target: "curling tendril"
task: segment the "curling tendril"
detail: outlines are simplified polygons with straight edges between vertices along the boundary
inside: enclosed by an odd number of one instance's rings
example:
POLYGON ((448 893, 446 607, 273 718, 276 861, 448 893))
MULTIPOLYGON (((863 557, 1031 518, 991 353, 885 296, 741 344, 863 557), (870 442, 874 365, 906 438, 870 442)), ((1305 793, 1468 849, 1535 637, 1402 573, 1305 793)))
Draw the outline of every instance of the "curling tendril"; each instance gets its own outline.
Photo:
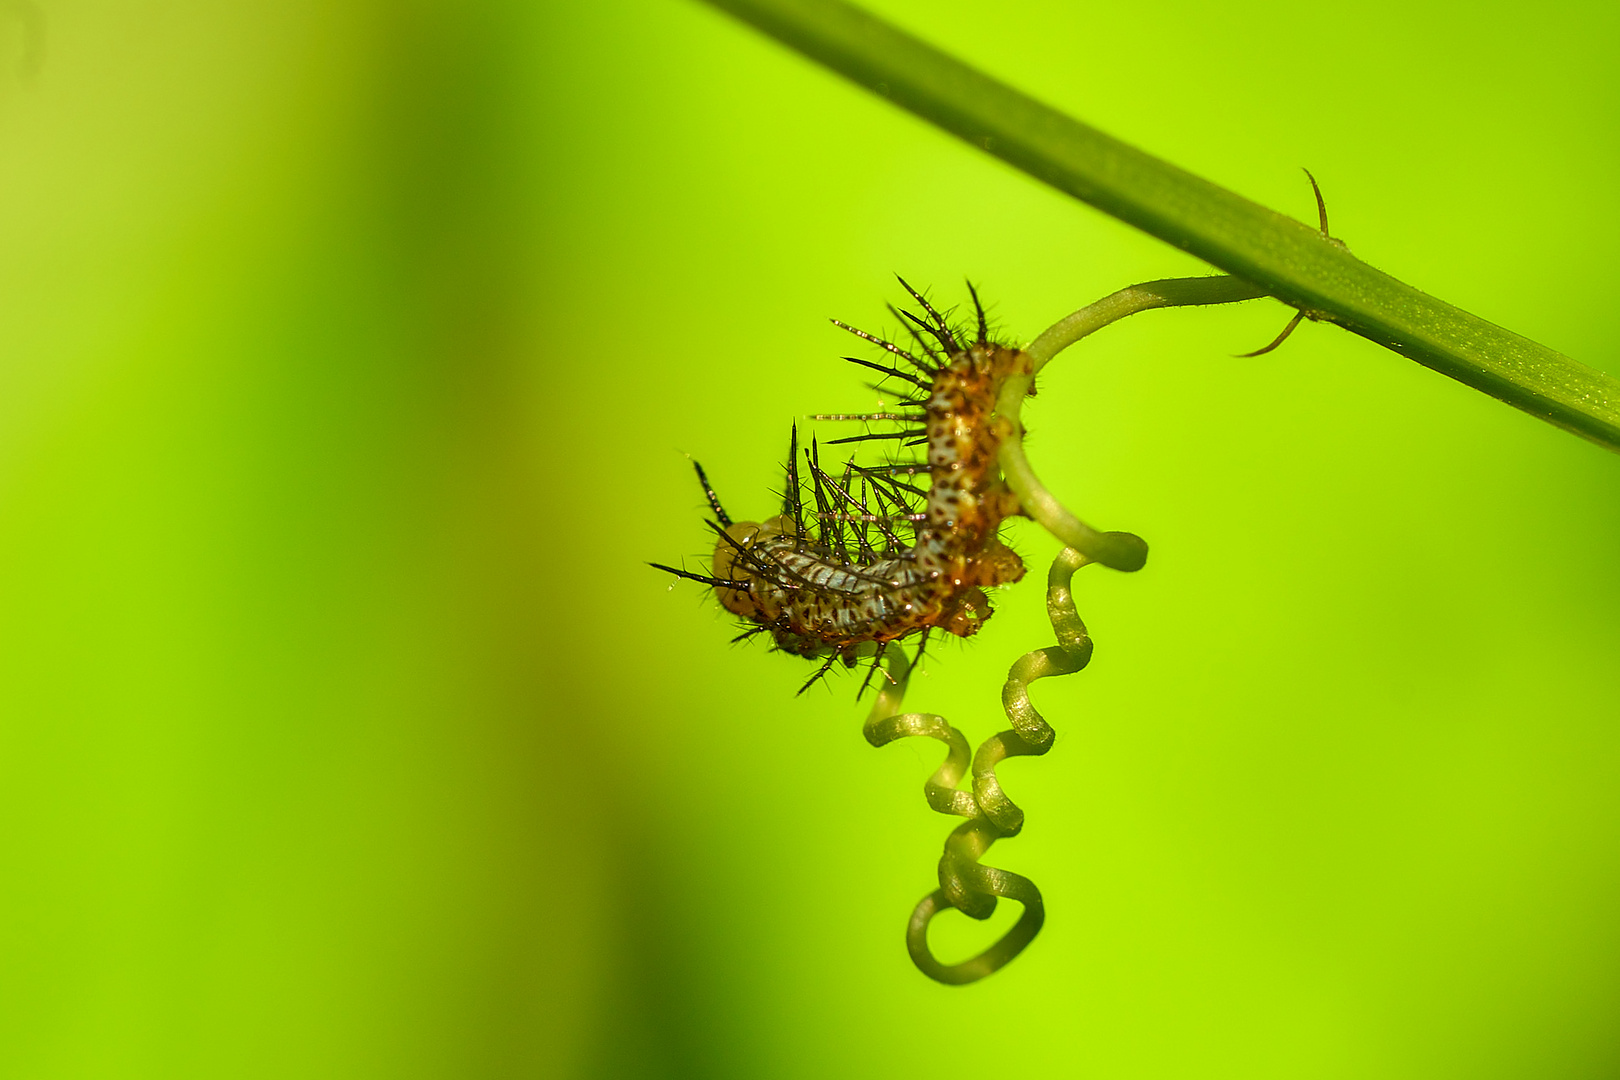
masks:
POLYGON ((889 684, 883 687, 864 728, 865 738, 876 747, 909 736, 934 737, 948 746, 946 759, 924 785, 924 794, 932 810, 969 819, 949 834, 939 865, 939 887, 918 903, 907 925, 906 940, 911 959, 922 972, 941 983, 960 985, 976 981, 1004 967, 1034 939, 1044 922, 1044 904, 1039 889, 1027 878, 980 862, 992 844, 1021 831, 1024 814, 1003 791, 994 769, 1006 757, 1043 755, 1052 745, 1054 732, 1029 701, 1028 684, 1038 679, 1080 671, 1090 659, 1092 643, 1074 605, 1070 581, 1075 571, 1089 560, 1079 552, 1066 547, 1054 561, 1048 575, 1047 608, 1058 644, 1031 651, 1013 664, 1002 692, 1002 703, 1013 728, 989 737, 971 758, 972 793, 957 789, 970 768, 968 742, 958 730, 937 714, 899 713, 911 666, 899 649, 888 655, 889 684), (987 919, 1002 898, 1018 902, 1025 908, 1017 923, 1003 937, 977 956, 957 964, 942 964, 928 947, 927 930, 932 918, 951 907, 974 919, 987 919))

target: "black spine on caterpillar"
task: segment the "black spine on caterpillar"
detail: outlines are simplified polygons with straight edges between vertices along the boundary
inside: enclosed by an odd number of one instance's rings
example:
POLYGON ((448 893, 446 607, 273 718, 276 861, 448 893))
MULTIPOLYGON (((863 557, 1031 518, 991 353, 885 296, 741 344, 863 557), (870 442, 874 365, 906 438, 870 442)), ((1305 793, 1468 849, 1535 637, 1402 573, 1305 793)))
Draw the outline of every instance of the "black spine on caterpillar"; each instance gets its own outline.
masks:
POLYGON ((741 637, 769 633, 777 649, 825 661, 801 693, 840 660, 850 666, 862 655, 880 657, 889 644, 936 630, 970 637, 991 614, 985 588, 1015 582, 1024 575, 1023 562, 997 537, 1002 520, 1019 512, 1018 501, 1003 482, 996 460, 1006 429, 993 413, 1004 380, 1030 372, 1029 358, 1017 349, 990 341, 984 310, 970 284, 977 321, 973 330, 955 330, 926 299, 901 280, 924 314, 892 309, 914 338, 910 349, 838 322, 834 323, 888 353, 885 363, 845 357, 905 386, 892 412, 818 417, 894 425, 891 429, 838 439, 828 445, 885 441, 927 448, 924 460, 867 467, 848 462, 838 477, 823 469, 816 441, 801 451, 795 424, 790 440, 782 514, 763 522, 733 521, 700 466, 696 471, 716 520, 708 523, 717 535, 711 574, 703 575, 652 563, 661 570, 710 585, 724 608, 752 625, 741 637), (910 481, 927 476, 926 490, 910 481))

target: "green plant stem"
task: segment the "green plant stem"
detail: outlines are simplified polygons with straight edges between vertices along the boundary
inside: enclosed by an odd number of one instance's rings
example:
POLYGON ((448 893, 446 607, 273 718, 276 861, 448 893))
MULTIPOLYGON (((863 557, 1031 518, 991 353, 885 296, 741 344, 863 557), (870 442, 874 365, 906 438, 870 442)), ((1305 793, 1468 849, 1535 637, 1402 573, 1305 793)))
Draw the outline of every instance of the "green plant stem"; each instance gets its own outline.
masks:
POLYGON ((1620 453, 1620 381, 1421 292, 1365 264, 1319 231, 1265 208, 1066 116, 842 0, 707 0, 824 65, 1041 180, 1257 286, 1317 319, 1325 319, 1608 449, 1620 453))

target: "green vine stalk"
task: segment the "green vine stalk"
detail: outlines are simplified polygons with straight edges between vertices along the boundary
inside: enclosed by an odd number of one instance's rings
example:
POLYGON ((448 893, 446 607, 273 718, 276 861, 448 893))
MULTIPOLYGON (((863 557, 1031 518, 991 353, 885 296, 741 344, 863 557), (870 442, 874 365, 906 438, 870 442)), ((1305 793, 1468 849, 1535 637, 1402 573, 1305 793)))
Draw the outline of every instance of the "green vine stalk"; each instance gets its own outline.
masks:
POLYGON ((707 0, 824 65, 1042 181, 1223 269, 1316 319, 1329 321, 1612 451, 1620 452, 1620 381, 1417 290, 1368 265, 1322 233, 1121 142, 1034 100, 895 27, 840 0, 707 0))

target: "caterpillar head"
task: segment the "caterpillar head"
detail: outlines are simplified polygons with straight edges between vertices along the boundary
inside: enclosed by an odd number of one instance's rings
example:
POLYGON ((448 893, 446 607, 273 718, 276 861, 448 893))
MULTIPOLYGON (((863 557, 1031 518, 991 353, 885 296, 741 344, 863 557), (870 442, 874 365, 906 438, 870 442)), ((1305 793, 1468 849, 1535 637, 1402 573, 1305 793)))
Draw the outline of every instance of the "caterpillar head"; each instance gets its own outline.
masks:
MULTIPOLYGON (((713 560, 713 576, 726 581, 748 581, 757 574, 750 565, 747 553, 759 541, 792 531, 792 521, 785 516, 779 516, 762 523, 741 521, 729 523, 717 539, 713 560)), ((781 610, 767 610, 750 592, 740 589, 720 587, 716 591, 721 605, 729 612, 751 622, 767 623, 779 618, 781 610)))

